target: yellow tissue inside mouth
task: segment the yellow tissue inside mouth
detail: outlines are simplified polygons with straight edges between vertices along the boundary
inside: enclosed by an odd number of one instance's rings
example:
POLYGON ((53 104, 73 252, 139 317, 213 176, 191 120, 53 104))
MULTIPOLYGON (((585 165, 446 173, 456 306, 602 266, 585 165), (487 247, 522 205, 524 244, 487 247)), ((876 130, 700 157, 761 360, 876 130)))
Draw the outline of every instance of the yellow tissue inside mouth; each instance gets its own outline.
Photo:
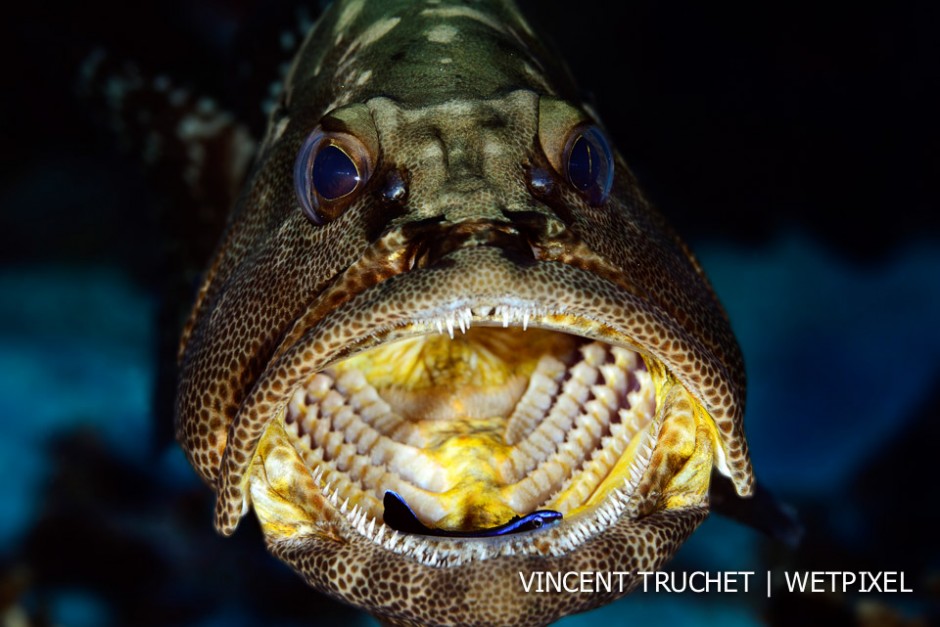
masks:
POLYGON ((679 507, 704 502, 717 438, 713 423, 690 394, 657 363, 626 347, 543 328, 504 328, 480 325, 454 335, 429 334, 392 341, 353 355, 310 377, 301 388, 294 390, 282 419, 284 435, 292 442, 300 466, 307 468, 316 486, 311 503, 321 494, 356 525, 382 524, 385 491, 398 492, 425 526, 463 533, 491 528, 541 509, 559 511, 566 519, 599 508, 611 499, 640 499, 657 507, 679 507))
POLYGON ((419 336, 386 344, 359 354, 336 365, 337 371, 352 369, 362 370, 370 384, 379 389, 394 388, 430 394, 439 389, 452 392, 470 388, 494 392, 496 388, 507 385, 512 379, 530 377, 540 358, 548 353, 563 361, 571 361, 581 340, 575 336, 541 329, 505 329, 493 327, 474 327, 463 333, 457 331, 453 338, 443 335, 419 336))
POLYGON ((538 329, 521 330, 490 327, 475 327, 454 336, 440 335, 421 336, 386 344, 343 361, 334 368, 338 377, 348 370, 359 370, 395 412, 412 422, 412 439, 420 441, 426 457, 445 472, 449 489, 434 496, 447 514, 433 523, 444 529, 479 529, 503 524, 518 514, 506 501, 503 492, 507 479, 503 470, 510 461, 511 446, 506 441, 505 428, 540 360, 549 355, 564 364, 576 359, 578 347, 584 340, 572 335, 538 329))

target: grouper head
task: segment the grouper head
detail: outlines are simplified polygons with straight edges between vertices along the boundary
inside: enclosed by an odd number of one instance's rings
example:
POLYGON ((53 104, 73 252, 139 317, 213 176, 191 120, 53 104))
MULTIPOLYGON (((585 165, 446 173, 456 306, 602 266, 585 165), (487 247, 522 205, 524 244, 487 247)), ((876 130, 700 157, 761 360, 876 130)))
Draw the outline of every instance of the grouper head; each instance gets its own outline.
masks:
POLYGON ((177 434, 192 464, 217 493, 216 527, 227 536, 253 508, 271 550, 321 591, 364 609, 392 624, 538 625, 610 601, 632 589, 638 573, 660 567, 706 516, 712 469, 729 477, 740 496, 749 495, 753 482, 742 426, 745 386, 741 354, 723 310, 696 260, 643 195, 591 109, 580 102, 565 71, 556 66, 512 3, 380 2, 335 2, 307 38, 296 58, 252 171, 197 298, 181 347, 177 434), (566 592, 525 593, 523 586, 534 571, 622 572, 623 586, 589 595, 566 592))

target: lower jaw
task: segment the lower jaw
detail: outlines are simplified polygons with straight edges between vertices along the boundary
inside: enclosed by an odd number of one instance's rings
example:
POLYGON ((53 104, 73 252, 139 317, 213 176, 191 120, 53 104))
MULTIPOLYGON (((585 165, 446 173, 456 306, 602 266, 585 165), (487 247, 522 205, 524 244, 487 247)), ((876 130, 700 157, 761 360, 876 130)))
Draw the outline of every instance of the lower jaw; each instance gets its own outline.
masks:
POLYGON ((445 336, 385 345, 340 362, 310 378, 294 394, 282 413, 270 424, 256 452, 250 481, 252 502, 270 542, 302 537, 369 542, 383 549, 440 564, 458 564, 467 559, 466 539, 403 536, 384 524, 382 500, 386 490, 399 493, 425 525, 455 533, 472 533, 545 508, 563 513, 563 522, 550 528, 501 538, 476 539, 475 559, 511 554, 565 555, 623 518, 636 520, 663 510, 704 506, 718 442, 714 424, 695 399, 656 362, 629 349, 552 331, 512 329, 473 329, 449 347, 445 336), (391 364, 391 357, 429 348, 465 353, 449 363, 441 388, 451 391, 442 397, 410 363, 391 364), (483 357, 495 359, 483 377, 467 383, 459 364, 478 366, 483 357), (510 347, 511 351, 494 355, 473 344, 510 347), (508 382, 519 369, 524 373, 523 385, 508 382))

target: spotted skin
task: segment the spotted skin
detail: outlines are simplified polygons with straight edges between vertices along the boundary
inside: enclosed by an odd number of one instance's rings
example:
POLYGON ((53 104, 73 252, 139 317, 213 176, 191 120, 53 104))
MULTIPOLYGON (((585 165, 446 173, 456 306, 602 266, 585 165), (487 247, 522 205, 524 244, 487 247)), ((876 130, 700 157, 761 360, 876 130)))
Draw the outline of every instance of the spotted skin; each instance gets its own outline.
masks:
POLYGON ((610 199, 594 207, 563 177, 559 151, 571 129, 592 119, 564 70, 550 58, 514 5, 507 2, 335 2, 308 36, 295 61, 244 190, 199 293, 181 343, 176 434, 193 466, 217 492, 216 527, 227 536, 254 504, 272 552, 293 566, 315 587, 396 624, 538 625, 606 602, 619 595, 522 594, 518 573, 533 570, 653 570, 666 561, 708 512, 703 490, 658 498, 674 468, 662 452, 638 490, 647 501, 610 513, 505 540, 507 544, 422 537, 389 547, 361 534, 331 505, 285 438, 272 427, 283 416, 288 396, 309 377, 354 351, 408 334, 458 304, 525 307, 537 313, 532 324, 633 347, 682 385, 682 410, 712 421, 719 439, 712 454, 743 497, 751 493, 753 481, 743 428, 745 384, 742 358, 726 316, 696 260, 645 198, 619 154, 610 199), (324 210, 324 224, 315 226, 300 210, 292 178, 295 157, 308 136, 318 126, 359 136, 371 154, 375 169, 362 191, 324 210))

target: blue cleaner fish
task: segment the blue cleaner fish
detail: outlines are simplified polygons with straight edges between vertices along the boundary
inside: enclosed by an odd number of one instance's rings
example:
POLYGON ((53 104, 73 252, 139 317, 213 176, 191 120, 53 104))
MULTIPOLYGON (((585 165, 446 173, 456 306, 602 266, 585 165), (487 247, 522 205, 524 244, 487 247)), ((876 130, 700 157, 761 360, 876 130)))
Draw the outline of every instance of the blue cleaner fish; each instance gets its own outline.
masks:
POLYGON ((651 571, 669 559, 707 514, 713 470, 742 497, 755 486, 742 424, 746 388, 742 357, 725 313, 695 258, 644 196, 598 119, 511 1, 341 1, 333 3, 304 40, 182 335, 176 434, 196 470, 217 493, 215 525, 226 536, 253 509, 271 552, 289 564, 315 588, 395 625, 539 625, 609 602, 635 587, 634 575, 609 592, 525 594, 522 585, 536 571, 651 571))

